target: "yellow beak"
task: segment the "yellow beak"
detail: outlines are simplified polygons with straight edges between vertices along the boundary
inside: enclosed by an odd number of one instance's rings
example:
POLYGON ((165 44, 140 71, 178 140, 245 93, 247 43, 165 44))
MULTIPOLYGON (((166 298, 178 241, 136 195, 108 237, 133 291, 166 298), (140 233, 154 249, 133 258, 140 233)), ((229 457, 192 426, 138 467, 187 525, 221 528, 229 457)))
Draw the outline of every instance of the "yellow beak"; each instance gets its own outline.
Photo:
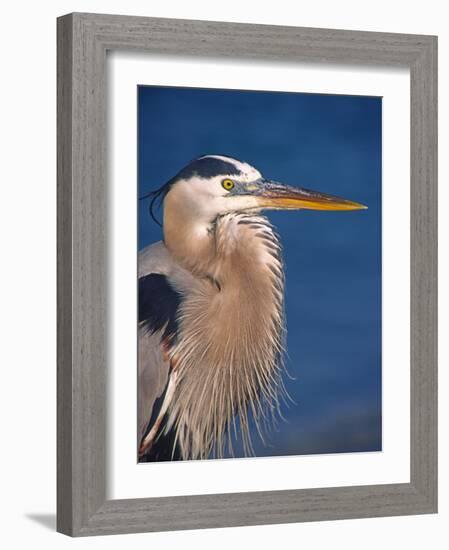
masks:
POLYGON ((287 210, 302 209, 318 210, 337 211, 344 211, 368 209, 365 205, 335 196, 302 188, 297 188, 275 182, 265 180, 261 192, 258 197, 258 202, 262 208, 271 209, 287 210))

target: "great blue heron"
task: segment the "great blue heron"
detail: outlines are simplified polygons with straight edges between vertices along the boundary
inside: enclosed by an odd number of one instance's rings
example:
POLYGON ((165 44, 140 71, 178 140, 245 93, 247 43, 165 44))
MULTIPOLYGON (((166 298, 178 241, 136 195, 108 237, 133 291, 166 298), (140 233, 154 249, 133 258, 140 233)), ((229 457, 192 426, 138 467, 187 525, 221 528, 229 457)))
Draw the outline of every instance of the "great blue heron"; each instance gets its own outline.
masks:
POLYGON ((151 194, 151 215, 155 200, 163 201, 163 241, 149 246, 139 253, 138 439, 140 460, 189 459, 222 456, 227 444, 232 451, 231 432, 238 429, 246 452, 250 451, 249 414, 260 425, 277 410, 279 396, 283 387, 282 380, 284 337, 284 275, 280 241, 271 223, 260 211, 269 209, 359 210, 366 207, 355 202, 265 179, 258 170, 248 164, 226 156, 206 155, 192 161, 164 186, 151 194))

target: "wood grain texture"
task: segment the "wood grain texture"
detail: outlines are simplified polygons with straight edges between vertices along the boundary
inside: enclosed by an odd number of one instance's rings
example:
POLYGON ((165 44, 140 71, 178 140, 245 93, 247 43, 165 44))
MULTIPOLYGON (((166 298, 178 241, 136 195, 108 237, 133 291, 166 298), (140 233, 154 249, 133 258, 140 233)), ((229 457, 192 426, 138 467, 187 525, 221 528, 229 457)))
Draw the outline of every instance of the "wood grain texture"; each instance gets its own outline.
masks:
POLYGON ((431 36, 363 32, 86 14, 71 14, 58 19, 58 517, 57 530, 72 536, 294 522, 436 512, 437 507, 437 271, 437 40, 431 36), (302 61, 409 66, 411 74, 411 483, 402 484, 123 500, 106 501, 106 437, 107 329, 108 194, 106 166, 106 53, 110 49, 206 57, 248 58, 294 62, 302 61))
POLYGON ((58 21, 57 66, 57 94, 58 98, 57 115, 57 136, 58 144, 57 167, 57 252, 58 256, 57 269, 57 306, 58 310, 57 351, 57 496, 58 505, 57 526, 58 531, 69 533, 72 527, 72 504, 73 500, 72 485, 72 439, 71 435, 72 417, 72 330, 72 260, 71 255, 72 241, 71 224, 72 218, 71 173, 72 159, 71 138, 72 116, 72 89, 73 85, 71 48, 72 44, 72 27, 70 18, 63 18, 58 21), (58 513, 63 502, 64 512, 58 513))

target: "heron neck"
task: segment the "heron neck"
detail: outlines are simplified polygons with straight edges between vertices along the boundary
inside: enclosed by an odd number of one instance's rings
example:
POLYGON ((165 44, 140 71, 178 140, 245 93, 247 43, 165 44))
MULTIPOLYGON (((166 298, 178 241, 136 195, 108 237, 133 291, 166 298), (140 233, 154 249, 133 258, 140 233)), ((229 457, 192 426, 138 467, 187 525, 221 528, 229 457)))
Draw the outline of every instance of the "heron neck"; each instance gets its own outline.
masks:
POLYGON ((181 266, 192 273, 197 277, 207 277, 214 254, 214 236, 211 230, 211 221, 203 220, 199 213, 183 204, 177 196, 168 195, 164 204, 164 243, 172 255, 181 266))
POLYGON ((235 213, 225 215, 212 220, 202 220, 193 212, 175 205, 167 204, 164 211, 164 242, 172 255, 183 268, 200 278, 214 279, 220 286, 247 283, 254 278, 260 280, 263 276, 271 281, 276 270, 282 278, 282 262, 280 256, 280 244, 268 220, 264 216, 235 213), (176 217, 171 215, 173 205, 177 213, 176 217))

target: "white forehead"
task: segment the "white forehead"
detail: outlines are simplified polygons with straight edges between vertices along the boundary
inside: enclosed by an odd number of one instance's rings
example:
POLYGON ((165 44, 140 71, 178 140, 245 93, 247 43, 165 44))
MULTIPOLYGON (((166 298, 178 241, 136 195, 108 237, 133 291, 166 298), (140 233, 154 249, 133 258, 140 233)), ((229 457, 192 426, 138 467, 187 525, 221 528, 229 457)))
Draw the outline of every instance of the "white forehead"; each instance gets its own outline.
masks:
POLYGON ((236 169, 240 172, 238 175, 231 174, 229 176, 238 181, 247 182, 253 181, 262 177, 262 174, 255 168, 249 164, 230 157, 219 155, 205 155, 199 159, 206 158, 215 159, 220 160, 227 163, 233 164, 236 169))

